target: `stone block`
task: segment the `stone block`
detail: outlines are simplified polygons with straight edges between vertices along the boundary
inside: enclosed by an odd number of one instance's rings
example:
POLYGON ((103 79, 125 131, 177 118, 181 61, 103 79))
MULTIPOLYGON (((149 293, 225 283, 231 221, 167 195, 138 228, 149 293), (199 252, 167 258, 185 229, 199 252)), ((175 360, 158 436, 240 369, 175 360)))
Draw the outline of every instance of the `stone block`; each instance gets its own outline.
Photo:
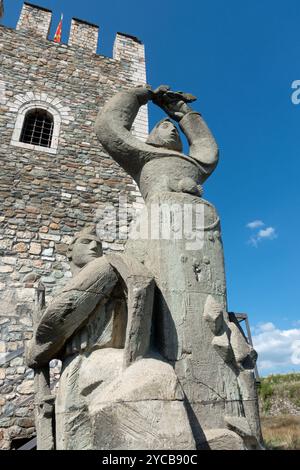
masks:
POLYGON ((23 395, 29 395, 33 393, 33 380, 27 380, 22 383, 22 384, 17 387, 17 392, 23 395))
POLYGON ((41 233, 39 234, 40 238, 40 239, 44 240, 48 240, 58 242, 60 241, 61 237, 60 235, 56 235, 47 233, 41 233))
POLYGON ((31 254, 38 255, 41 253, 42 247, 41 249, 41 245, 40 243, 32 242, 30 245, 29 253, 31 254))
POLYGON ((205 439, 200 443, 199 448, 201 450, 244 450, 246 449, 242 438, 234 432, 226 429, 211 429, 209 430, 204 430, 205 439))
POLYGON ((0 273, 12 273, 14 270, 15 269, 11 266, 7 265, 8 266, 0 266, 0 273))
POLYGON ((24 242, 20 242, 16 244, 13 247, 13 251, 19 253, 23 253, 27 251, 27 246, 24 242))
POLYGON ((15 266, 17 263, 17 258, 13 257, 9 257, 9 256, 7 257, 2 257, 1 259, 2 263, 7 264, 13 266, 15 266))

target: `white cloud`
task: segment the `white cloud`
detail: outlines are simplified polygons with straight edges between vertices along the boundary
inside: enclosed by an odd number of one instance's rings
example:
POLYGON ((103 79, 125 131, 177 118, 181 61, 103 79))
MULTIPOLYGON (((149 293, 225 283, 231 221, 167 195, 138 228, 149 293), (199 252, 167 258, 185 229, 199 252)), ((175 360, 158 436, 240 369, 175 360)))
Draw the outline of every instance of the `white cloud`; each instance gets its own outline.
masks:
POLYGON ((259 238, 263 238, 272 239, 276 238, 277 236, 275 229, 272 227, 267 227, 269 228, 259 230, 257 237, 259 238))
POLYGON ((267 323, 265 323, 258 326, 260 327, 258 327, 260 331, 267 332, 265 331, 270 331, 274 330, 274 324, 270 322, 267 323))
POLYGON ((295 364, 300 365, 300 340, 295 340, 292 346, 292 350, 293 352, 291 357, 293 364, 295 364))
POLYGON ((247 228, 254 229, 261 227, 265 225, 263 221, 259 220, 255 220, 251 222, 249 222, 246 226, 247 228))
POLYGON ((276 232, 275 228, 270 226, 264 229, 260 229, 255 235, 251 236, 247 243, 251 244, 253 246, 257 247, 259 242, 262 240, 273 240, 277 238, 278 236, 276 232))
POLYGON ((249 238, 248 243, 256 248, 261 240, 273 240, 278 237, 275 228, 270 226, 265 228, 260 228, 265 226, 265 223, 261 220, 257 219, 253 221, 246 224, 246 227, 254 231, 254 230, 259 229, 256 233, 249 238))
POLYGON ((272 322, 260 324, 253 329, 253 341, 254 347, 258 353, 258 367, 260 375, 266 375, 272 373, 282 373, 299 369, 300 361, 300 328, 281 330, 274 325, 272 322))

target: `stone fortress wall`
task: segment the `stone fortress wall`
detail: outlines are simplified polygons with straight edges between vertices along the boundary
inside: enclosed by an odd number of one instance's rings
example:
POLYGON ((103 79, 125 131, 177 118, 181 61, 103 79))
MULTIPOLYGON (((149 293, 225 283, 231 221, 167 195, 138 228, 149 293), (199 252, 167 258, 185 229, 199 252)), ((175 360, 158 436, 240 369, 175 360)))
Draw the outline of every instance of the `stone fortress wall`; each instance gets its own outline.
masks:
MULTIPOLYGON (((115 92, 146 82, 144 45, 136 38, 127 34, 117 33, 112 58, 97 54, 99 27, 73 17, 68 44, 58 44, 48 39, 52 13, 46 9, 24 2, 16 30, 0 25, 0 264, 0 449, 9 449, 13 440, 28 438, 34 434, 33 410, 33 372, 24 366, 24 341, 30 338, 32 333, 32 315, 35 283, 39 278, 46 286, 46 301, 50 302, 51 292, 65 283, 71 276, 66 252, 74 234, 88 223, 95 222, 108 203, 118 207, 120 194, 127 197, 128 208, 140 208, 142 199, 134 183, 100 146, 94 133, 93 126, 99 109, 115 92), (40 107, 53 115, 55 123, 51 149, 20 142, 20 133, 26 111, 40 107)), ((132 128, 136 137, 145 140, 148 133, 148 109, 143 106, 132 128)), ((104 251, 122 250, 124 241, 108 236, 104 243, 104 251)), ((119 230, 126 235, 128 227, 125 221, 119 230)))

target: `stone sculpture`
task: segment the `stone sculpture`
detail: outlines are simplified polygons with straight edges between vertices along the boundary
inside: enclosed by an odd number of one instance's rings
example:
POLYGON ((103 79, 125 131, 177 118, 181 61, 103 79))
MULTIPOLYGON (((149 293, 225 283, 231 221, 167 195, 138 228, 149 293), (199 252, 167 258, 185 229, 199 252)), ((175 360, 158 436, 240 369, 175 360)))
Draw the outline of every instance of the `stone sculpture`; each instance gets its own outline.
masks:
POLYGON ((74 277, 50 306, 45 310, 27 351, 28 364, 35 368, 45 366, 52 358, 62 357, 63 369, 56 401, 56 448, 63 449, 241 449, 261 448, 261 435, 253 370, 257 356, 247 341, 233 314, 227 314, 226 284, 219 218, 214 207, 202 198, 202 185, 218 163, 218 150, 215 141, 201 115, 190 108, 189 104, 196 97, 180 92, 174 93, 165 85, 153 91, 147 85, 119 93, 109 100, 97 118, 96 133, 102 145, 116 162, 135 180, 145 201, 145 209, 136 227, 137 233, 145 224, 149 230, 146 237, 128 240, 124 254, 101 256, 100 242, 90 229, 79 235, 72 247, 71 260, 77 267, 74 277), (156 125, 145 144, 135 139, 130 130, 139 108, 151 100, 170 116, 156 125), (189 156, 183 155, 179 133, 171 120, 178 122, 190 145, 189 156), (161 216, 166 206, 170 224, 168 237, 163 236, 167 218, 161 216), (180 223, 186 219, 187 212, 191 217, 188 231, 180 223), (153 207, 158 208, 159 218, 153 218, 153 207), (160 235, 153 238, 153 230, 160 235))

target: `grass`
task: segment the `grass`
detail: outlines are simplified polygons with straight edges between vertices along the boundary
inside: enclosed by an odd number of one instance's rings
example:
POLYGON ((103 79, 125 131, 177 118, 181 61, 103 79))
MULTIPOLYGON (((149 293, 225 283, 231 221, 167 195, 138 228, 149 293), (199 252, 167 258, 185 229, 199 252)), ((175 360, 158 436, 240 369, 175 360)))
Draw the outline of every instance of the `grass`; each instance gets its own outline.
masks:
MULTIPOLYGON (((289 401, 293 407, 300 408, 300 373, 291 373, 289 374, 283 374, 271 375, 267 377, 262 379, 258 390, 260 398, 262 410, 267 415, 275 401, 279 402, 279 400, 289 401)), ((284 414, 284 408, 280 411, 284 414)))
POLYGON ((266 448, 269 449, 276 450, 280 449, 285 450, 300 450, 300 416, 286 415, 282 415, 280 416, 266 416, 261 418, 262 430, 264 440, 266 448))
POLYGON ((283 374, 271 375, 262 379, 258 391, 260 400, 261 412, 261 423, 264 442, 267 449, 300 450, 300 373, 292 373, 288 374, 283 374))

